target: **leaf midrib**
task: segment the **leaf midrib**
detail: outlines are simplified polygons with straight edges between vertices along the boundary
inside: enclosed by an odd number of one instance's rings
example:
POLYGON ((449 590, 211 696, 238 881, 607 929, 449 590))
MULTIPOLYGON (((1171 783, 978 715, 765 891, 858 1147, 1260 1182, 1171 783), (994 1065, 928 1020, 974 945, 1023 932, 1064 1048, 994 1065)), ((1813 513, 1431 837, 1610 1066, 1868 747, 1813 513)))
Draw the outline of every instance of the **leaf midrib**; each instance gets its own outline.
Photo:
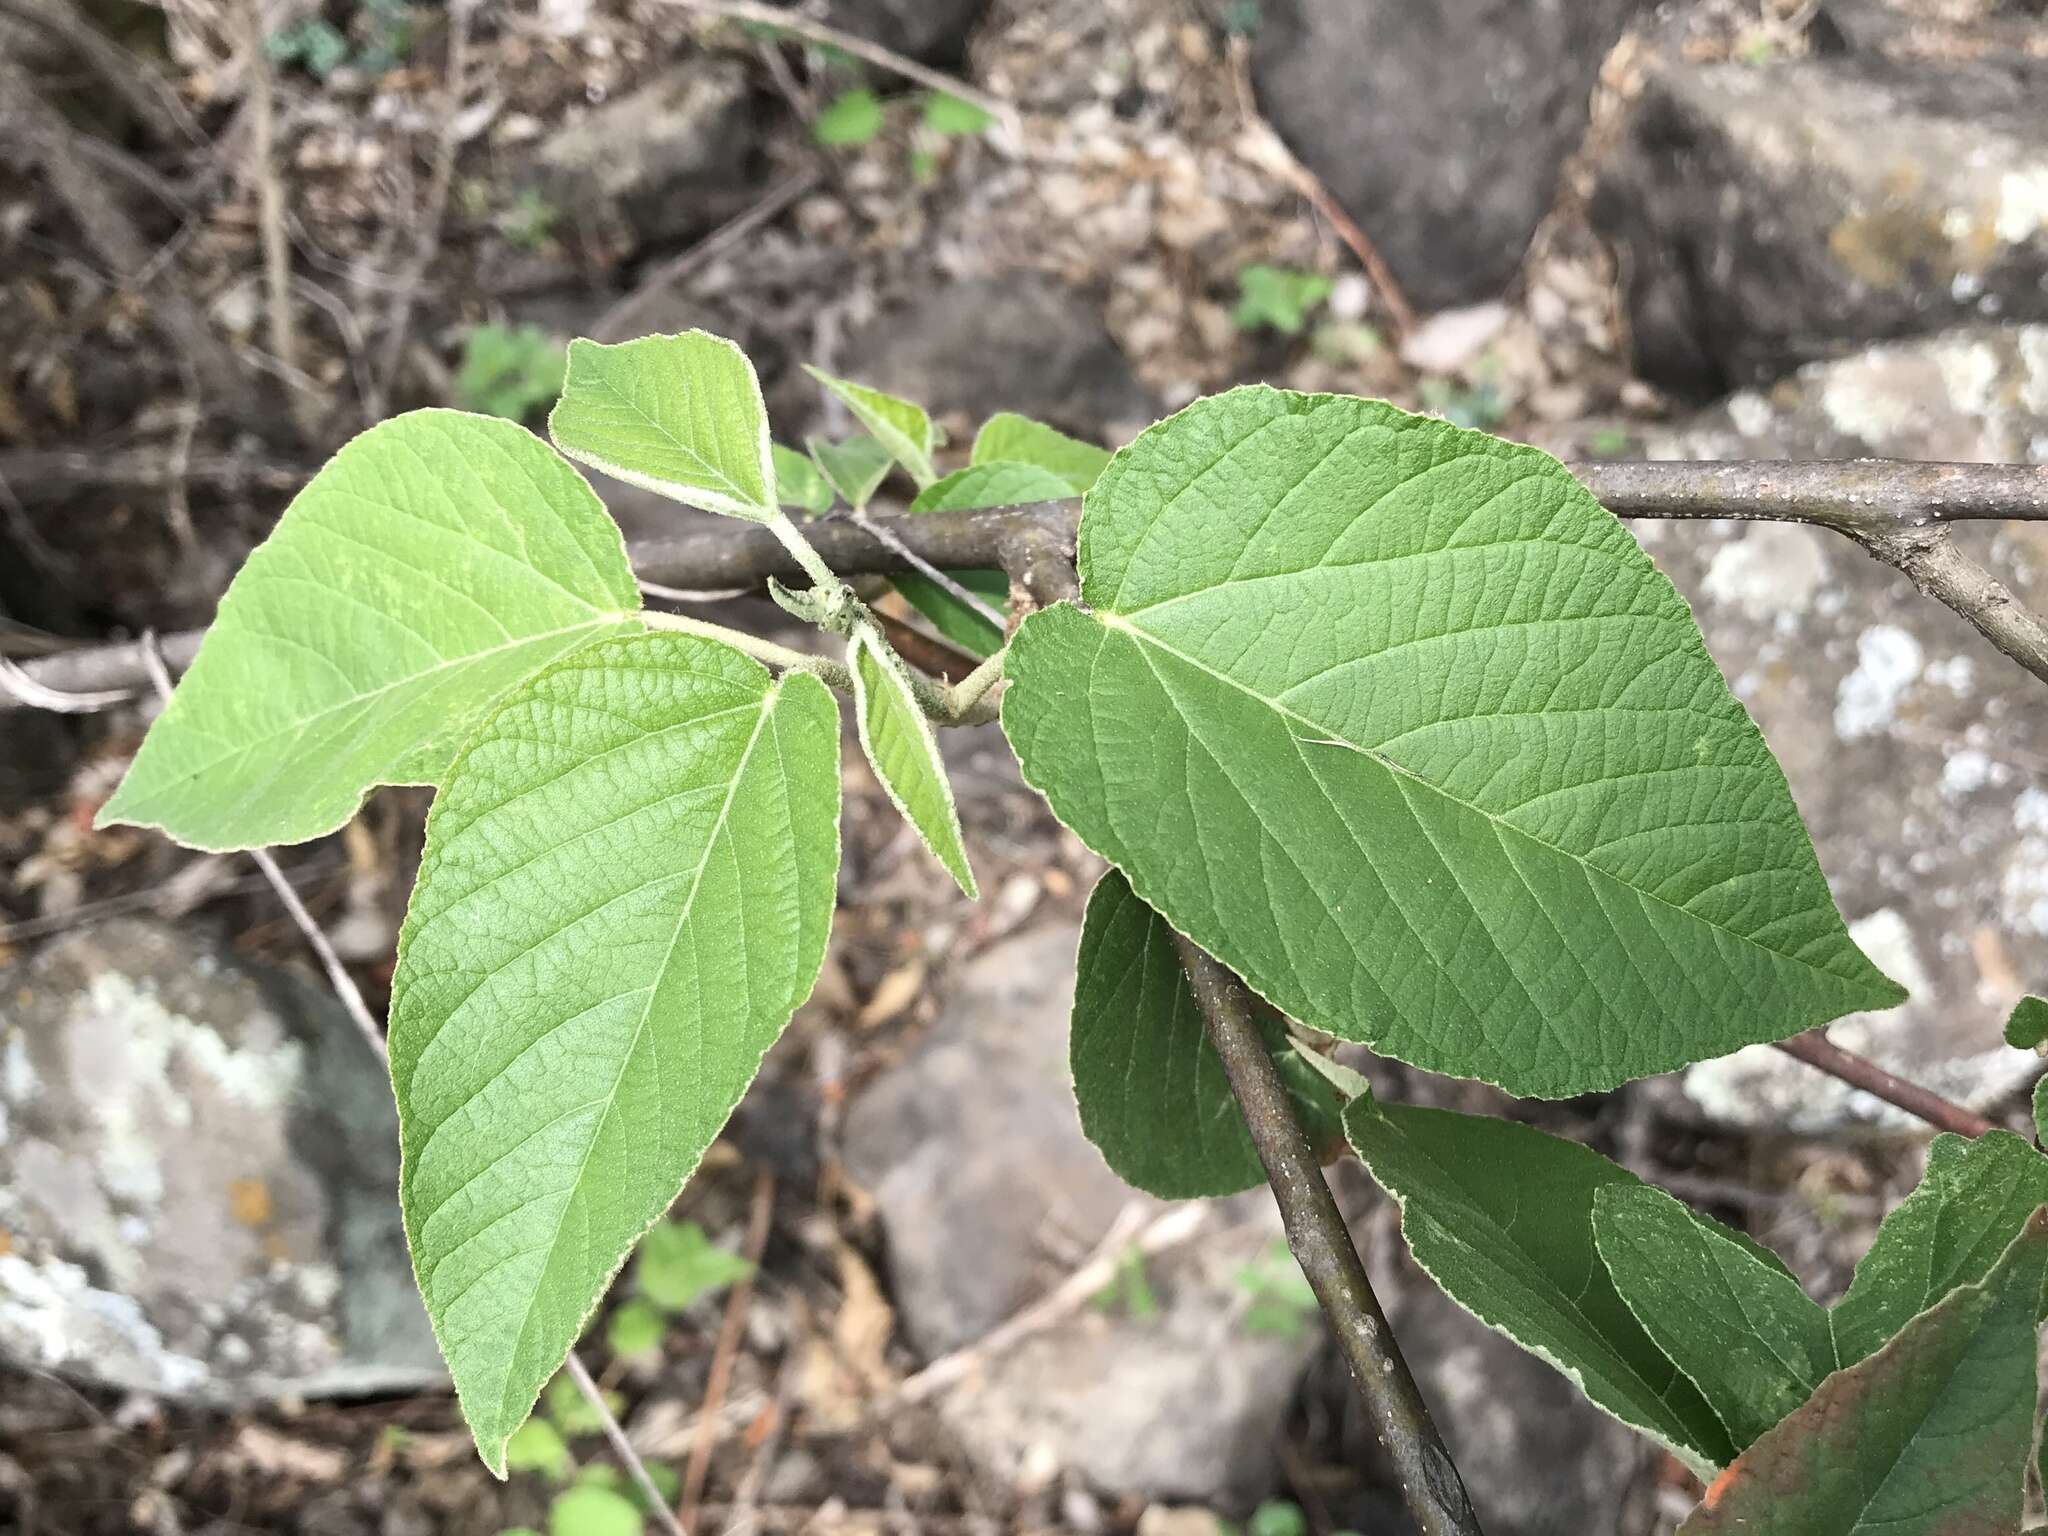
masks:
POLYGON ((1794 962, 1840 986, 1849 987, 1850 981, 1802 957, 1772 947, 1643 888, 1473 802, 1465 800, 1377 750, 1348 739, 1336 727, 1303 715, 1129 622, 1123 615, 1099 612, 1088 617, 1106 629, 1123 632, 1234 689, 1284 719, 1321 734, 1316 741, 1296 737, 1298 745, 1333 744, 1368 757, 1383 768, 1462 808, 1480 815, 1496 828, 1496 834, 1511 833, 1578 865, 1591 876, 1610 881, 1643 900, 1730 937, 1762 953, 1794 962))
MULTIPOLYGON (((660 964, 656 967, 643 1010, 620 1056, 619 1068, 593 1125, 593 1131, 547 1243, 542 1274, 558 1248, 566 1216, 586 1175, 603 1126, 616 1105, 616 1096, 626 1070, 648 1026, 665 977, 690 918, 711 854, 718 844, 755 749, 780 697, 780 684, 771 684, 763 694, 760 714, 735 767, 728 790, 706 840, 660 964)), ((506 1375, 510 1377, 510 1362, 527 1333, 542 1288, 538 1281, 532 1290, 509 1356, 506 1375)), ((510 1402, 501 1389, 500 1415, 509 1410, 510 1402)))
MULTIPOLYGON (((676 453, 697 465, 703 478, 715 484, 703 488, 728 496, 737 504, 764 510, 763 503, 747 493, 726 473, 685 443, 608 377, 600 375, 591 381, 610 392, 625 407, 668 443, 676 453)), ((602 462, 602 456, 585 450, 590 460, 602 462)))

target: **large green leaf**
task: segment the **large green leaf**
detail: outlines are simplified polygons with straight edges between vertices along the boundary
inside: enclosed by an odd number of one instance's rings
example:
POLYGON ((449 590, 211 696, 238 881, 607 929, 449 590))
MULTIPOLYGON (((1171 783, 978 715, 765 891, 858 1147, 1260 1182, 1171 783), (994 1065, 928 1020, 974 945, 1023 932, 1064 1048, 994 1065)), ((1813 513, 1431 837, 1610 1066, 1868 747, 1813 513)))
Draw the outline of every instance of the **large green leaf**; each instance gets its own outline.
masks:
MULTIPOLYGON (((1214 1047, 1210 1042, 1167 924, 1137 897, 1114 868, 1103 875, 1088 901, 1080 943, 1069 1060, 1082 1127, 1113 1171, 1133 1186, 1162 1199, 1194 1198, 1234 1194, 1262 1183, 1264 1173, 1214 1047)), ((1336 1095, 1286 1042, 1283 1029, 1263 1022, 1278 1068, 1312 1144, 1320 1145, 1338 1129, 1336 1095)))
POLYGON ((302 841, 339 828, 374 784, 438 783, 471 728, 506 690, 557 656, 601 636, 638 628, 639 597, 619 533, 588 484, 542 441, 510 421, 428 409, 389 420, 352 439, 301 491, 231 584, 194 662, 98 821, 158 826, 183 844, 216 851, 302 841))
POLYGON ((777 484, 765 407, 754 368, 741 350, 728 340, 695 330, 676 335, 650 336, 612 346, 580 338, 570 343, 563 395, 549 416, 549 433, 564 453, 613 477, 702 510, 759 522, 778 517, 777 484))
MULTIPOLYGON (((972 466, 947 476, 922 490, 908 509, 913 514, 994 508, 1068 496, 1066 482, 1047 470, 1024 464, 1003 463, 972 466)), ((992 656, 1004 641, 1003 630, 935 581, 914 572, 894 577, 895 587, 949 639, 980 656, 992 656)), ((1000 570, 975 569, 950 573, 961 584, 999 613, 1006 611, 1009 592, 1008 577, 1000 570)))
POLYGON ((1027 778, 1095 851, 1125 870, 1138 894, 1290 1015, 1412 1063, 1544 1097, 1598 1090, 1902 998, 1848 938, 1775 760, 1707 657, 1686 605, 1614 518, 1547 455, 1374 402, 1253 387, 1197 402, 1118 453, 1087 497, 1078 553, 1087 610, 1064 604, 1026 618, 1011 646, 1003 717, 1027 778))
POLYGON ((1600 1408, 1649 1435, 1704 1473, 1727 1462, 1736 1450, 1714 1410, 1646 1333, 1614 1287, 1596 1249, 1593 1218, 1596 1197, 1604 1188, 1641 1188, 1641 1180, 1587 1148, 1505 1120, 1423 1108, 1383 1105, 1361 1096, 1344 1111, 1344 1130, 1371 1174, 1401 1205, 1403 1234, 1416 1260, 1454 1300, 1489 1325, 1561 1370, 1600 1408))
POLYGON ((862 426, 911 477, 921 489, 938 479, 932 458, 940 438, 927 412, 917 404, 866 386, 832 376, 809 364, 804 369, 820 384, 840 399, 862 426))
POLYGON ((1960 1289, 1913 1319, 1876 1354, 1827 1378, 1805 1404, 1762 1437, 1715 1483, 1704 1504, 1681 1526, 1681 1536, 2001 1536, 2019 1531, 2036 1396, 2036 1312, 2048 1255, 2048 1213, 2035 1214, 1981 1283, 1960 1289))
POLYGON ((1724 1228, 1693 1213, 1673 1197, 1647 1186, 1612 1183, 1595 1192, 1593 1232, 1610 1280, 1652 1341, 1697 1387, 1724 1424, 1736 1448, 1747 1446, 1804 1401, 1837 1364, 1827 1313, 1790 1276, 1724 1228))
POLYGON ((589 646, 537 675, 479 730, 435 801, 394 978, 390 1044, 403 1147, 401 1201, 419 1286, 484 1461, 502 1473, 504 1448, 636 1241, 674 1199, 818 975, 832 912, 838 856, 838 713, 828 690, 805 672, 776 679, 737 651, 695 636, 656 633, 589 646))
POLYGON ((964 847, 955 803, 935 736, 913 690, 907 668, 865 622, 855 631, 850 659, 859 736, 865 755, 891 800, 970 900, 979 898, 976 884, 964 847))
POLYGON ((1083 493, 1092 486, 1111 458, 1110 451, 1074 438, 1020 414, 1004 412, 990 417, 977 435, 971 451, 970 463, 976 466, 1005 462, 1030 465, 1052 472, 1068 484, 1073 495, 1083 493))
POLYGON ((1927 1168, 1919 1186, 1887 1216, 1856 1269, 1849 1288, 1829 1313, 1839 1363, 1850 1365, 1870 1354, 1915 1316, 1958 1287, 1982 1280, 2035 1209, 2048 1201, 2048 1159, 2010 1131, 1994 1130, 1974 1140, 1951 1134, 1938 1135, 1930 1146, 1927 1168))

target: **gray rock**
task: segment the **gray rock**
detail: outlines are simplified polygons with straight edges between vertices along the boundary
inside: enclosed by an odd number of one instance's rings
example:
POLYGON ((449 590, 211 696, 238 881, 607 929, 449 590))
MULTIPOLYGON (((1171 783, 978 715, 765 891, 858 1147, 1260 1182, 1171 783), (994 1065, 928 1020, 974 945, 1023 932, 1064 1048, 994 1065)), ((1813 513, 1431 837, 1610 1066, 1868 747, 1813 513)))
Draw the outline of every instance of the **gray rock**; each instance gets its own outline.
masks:
MULTIPOLYGON (((1078 933, 1064 926, 1040 929, 987 950, 960 975, 943 1015, 909 1058, 865 1091, 848 1110, 847 1168, 876 1198, 885 1230, 891 1286, 906 1332, 927 1356, 968 1345, 1058 1283, 1132 1202, 1163 1210, 1123 1186, 1081 1134, 1065 1059, 1078 933)), ((1141 1319, 1084 1307, 995 1358, 939 1404, 952 1429, 990 1474, 1010 1481, 1066 1468, 1111 1494, 1215 1502, 1253 1498, 1273 1484, 1273 1432, 1321 1335, 1312 1327, 1293 1340, 1254 1335, 1241 1325, 1247 1298, 1232 1277, 1279 1233, 1270 1195, 1256 1190, 1229 1205, 1229 1230, 1151 1260, 1146 1274, 1159 1312, 1141 1319)))
POLYGON ((1806 362, 1842 354, 1870 341, 1924 334, 1977 318, 2040 319, 2048 312, 2048 60, 1986 59, 1941 62, 1852 54, 1769 66, 1667 64, 1651 78, 1634 105, 1622 151, 1602 173, 1593 216, 1619 249, 1637 369, 1652 381, 1698 398, 1769 381, 1806 362))
POLYGON ((1410 299, 1427 310, 1498 297, 1513 278, 1538 223, 1551 209, 1560 170, 1584 134, 1600 64, 1640 6, 1640 0, 1265 0, 1253 38, 1252 72, 1261 109, 1291 148, 1374 240, 1410 299))
POLYGON ((278 973, 258 973, 213 954, 188 931, 139 920, 117 920, 66 935, 0 976, 0 1355, 107 1386, 235 1406, 284 1394, 307 1396, 434 1387, 446 1380, 411 1278, 396 1200, 397 1130, 387 1077, 345 1014, 325 994, 278 973))
POLYGON ((936 284, 911 303, 879 318, 852 339, 842 373, 917 401, 938 414, 965 413, 977 422, 998 411, 1015 410, 1096 441, 1123 442, 1156 417, 1154 402, 1107 331, 1098 307, 1071 289, 1038 273, 1009 274, 936 284))
POLYGON ((743 208, 761 189, 754 167, 760 140, 745 69, 737 59, 694 53, 673 64, 635 90, 600 105, 555 134, 536 157, 546 193, 584 221, 617 220, 625 226, 630 241, 651 242, 680 239, 708 229, 743 208))
MULTIPOLYGON (((1942 1093, 1983 1109, 2032 1078, 2039 1060, 2002 1045, 2002 1021, 2019 994, 2048 977, 2048 724, 2040 683, 1994 650, 1965 622, 1838 536, 1797 525, 1636 523, 1633 530, 1692 603, 1711 651, 1779 756, 1853 935, 1914 998, 1896 1011, 1850 1017, 1830 1027, 1832 1039, 1942 1093)), ((1766 392, 1743 392, 1675 427, 1639 434, 1630 450, 1651 458, 1887 457, 2048 462, 2048 326, 1970 329, 1808 367, 1766 392)), ((1685 1091, 1717 1118, 1808 1132, 1869 1124, 1904 1129, 1915 1123, 1772 1050, 1758 1048, 1690 1070, 1685 1091)), ((1957 538, 2034 608, 2048 607, 2048 528, 1997 524, 1957 530, 1957 538)), ((1569 454, 1598 433, 1551 445, 1569 454)))
POLYGON ((832 0, 829 19, 841 29, 929 63, 956 64, 963 59, 969 37, 987 7, 987 0, 832 0))

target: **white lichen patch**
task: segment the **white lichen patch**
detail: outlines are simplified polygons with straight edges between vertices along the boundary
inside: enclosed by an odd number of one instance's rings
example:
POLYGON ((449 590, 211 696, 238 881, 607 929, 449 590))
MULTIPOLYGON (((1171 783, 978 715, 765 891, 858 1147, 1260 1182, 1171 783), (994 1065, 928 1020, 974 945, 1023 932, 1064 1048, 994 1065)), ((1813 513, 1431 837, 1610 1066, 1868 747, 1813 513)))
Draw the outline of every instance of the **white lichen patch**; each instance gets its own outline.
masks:
POLYGON ((207 1380, 208 1372, 202 1361, 169 1350, 134 1299, 93 1287, 82 1267, 54 1260, 36 1263, 18 1254, 0 1256, 0 1333, 14 1347, 32 1354, 37 1364, 56 1371, 89 1366, 93 1375, 138 1390, 167 1394, 189 1393, 207 1380))
POLYGON ((1894 625, 1880 624, 1865 630, 1858 640, 1858 666, 1839 684, 1834 719, 1837 734, 1846 741, 1879 732, 1896 722, 1898 705, 1923 670, 1925 653, 1919 641, 1910 633, 1894 625))
POLYGON ((1753 620, 1794 627, 1824 578, 1826 564, 1819 538, 1809 530, 1791 524, 1758 524, 1717 550, 1702 583, 1704 592, 1715 602, 1737 608, 1753 620))
POLYGON ((2009 854, 2000 885, 2002 897, 2013 925, 2043 936, 2048 934, 2048 837, 2029 835, 2018 840, 2009 854))
POLYGON ((1966 748, 1953 753, 1945 761, 1939 787, 1946 798, 1955 799, 1971 794, 1989 784, 1996 784, 2004 778, 2002 767, 1981 751, 1966 748))
POLYGON ((2006 244, 2021 244, 2048 228, 2048 162, 2006 171, 2000 178, 1998 210, 1994 225, 1998 238, 2006 244))
POLYGON ((1998 353, 1987 343, 1980 341, 1938 348, 1934 355, 1951 403, 1958 412, 1977 417, 1988 415, 1995 409, 2002 368, 1998 353))

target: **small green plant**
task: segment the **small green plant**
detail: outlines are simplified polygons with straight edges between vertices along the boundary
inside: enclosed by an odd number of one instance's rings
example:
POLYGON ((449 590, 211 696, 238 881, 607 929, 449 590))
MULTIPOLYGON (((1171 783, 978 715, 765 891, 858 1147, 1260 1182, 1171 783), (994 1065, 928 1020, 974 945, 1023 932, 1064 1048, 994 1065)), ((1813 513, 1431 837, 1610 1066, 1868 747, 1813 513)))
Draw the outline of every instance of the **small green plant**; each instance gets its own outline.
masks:
MULTIPOLYGON (((993 418, 952 473, 921 405, 813 370, 862 429, 855 441, 776 451, 754 368, 730 341, 698 333, 572 346, 546 442, 507 419, 443 410, 414 411, 361 433, 315 475, 233 581, 204 644, 97 821, 159 827, 191 847, 222 852, 331 834, 378 784, 430 784, 436 791, 393 977, 388 1040, 403 1150, 399 1202, 421 1293, 483 1461, 552 1478, 597 1418, 558 1371, 637 1242, 639 1300, 684 1307, 746 1271, 687 1224, 660 1224, 819 974, 838 896, 842 699, 875 780, 969 899, 977 887, 935 730, 990 719, 993 699, 1025 779, 1107 867, 1085 910, 1070 1047, 1081 1122, 1114 1170, 1161 1199, 1226 1195, 1258 1184, 1262 1165, 1211 1034, 1219 966, 1249 984, 1227 1039, 1265 1082, 1261 1123, 1319 1151, 1340 1136, 1400 1207, 1407 1248, 1448 1294, 1715 1485, 1684 1536, 1884 1529, 1891 1536, 2017 1529, 2034 1426, 2037 1316, 2048 1266, 2048 1156, 2010 1132, 1935 1138, 1921 1185, 1886 1219, 1841 1301, 1820 1307, 1771 1254, 1585 1147, 1508 1119, 1384 1102, 1321 1053, 1329 1039, 1530 1098, 1575 1098, 1904 999, 1850 937, 1775 758, 1709 657, 1687 605, 1625 529, 1561 464, 1536 450, 1370 400, 1245 387, 1188 405, 1112 456, 1022 417, 993 418), (788 512, 834 494, 858 509, 891 474, 915 488, 908 519, 1083 497, 1071 600, 1014 615, 939 584, 989 658, 951 687, 918 673, 788 512), (618 530, 572 460, 691 507, 765 528, 806 581, 768 587, 787 613, 842 642, 844 661, 645 608, 618 530)), ((560 1536, 625 1536, 638 1506, 594 1467, 555 1501, 560 1536)), ((1254 1327, 1300 1322, 1306 1284, 1271 1255, 1243 1276, 1254 1327)), ((1113 1290, 1127 1311, 1157 1309, 1140 1262, 1125 1259, 1113 1290)), ((2048 1007, 2030 1001, 2014 1019, 2016 1041, 2048 1037, 2048 1007)))
POLYGON ((526 187, 516 195, 511 205, 500 214, 495 222, 500 233, 513 245, 522 250, 537 251, 546 245, 561 217, 561 210, 538 188, 526 187))
POLYGON ((873 91, 863 87, 844 91, 827 104, 813 122, 813 134, 819 144, 831 147, 860 146, 871 142, 881 135, 884 124, 884 114, 881 101, 873 91))
POLYGON ((467 334, 455 384, 456 401, 465 409, 517 422, 526 421, 560 394, 566 368, 566 348, 539 327, 487 324, 474 327, 467 334))
POLYGON ((1439 376, 1422 379, 1419 389, 1421 401, 1428 411, 1459 426, 1483 431, 1498 426, 1505 416, 1505 406, 1497 386, 1487 380, 1469 384, 1439 376))
POLYGON ((1240 330, 1251 331, 1268 328, 1290 337, 1300 335, 1313 311, 1327 299, 1335 284, 1324 274, 1294 270, 1261 264, 1245 267, 1238 275, 1239 297, 1231 318, 1240 330))
POLYGON ((1133 1246, 1119 1257, 1111 1281, 1092 1297, 1094 1307, 1105 1312, 1119 1312, 1135 1321, 1148 1321, 1157 1317, 1160 1309, 1156 1294, 1151 1286, 1146 1257, 1142 1249, 1133 1246))
POLYGON ((981 106, 941 92, 929 92, 923 98, 922 122, 925 128, 939 135, 949 137, 969 137, 981 134, 993 126, 995 118, 981 106))
POLYGON ((1317 1313, 1317 1302, 1313 1291, 1285 1243, 1276 1241, 1233 1275, 1234 1283, 1249 1300, 1241 1323, 1249 1333, 1284 1338, 1298 1337, 1307 1329, 1317 1313))
POLYGON ((412 17, 405 0, 359 0, 347 32, 317 14, 283 28, 269 35, 266 48, 278 64, 300 66, 321 82, 343 67, 368 75, 382 74, 400 65, 410 53, 414 38, 412 17))

